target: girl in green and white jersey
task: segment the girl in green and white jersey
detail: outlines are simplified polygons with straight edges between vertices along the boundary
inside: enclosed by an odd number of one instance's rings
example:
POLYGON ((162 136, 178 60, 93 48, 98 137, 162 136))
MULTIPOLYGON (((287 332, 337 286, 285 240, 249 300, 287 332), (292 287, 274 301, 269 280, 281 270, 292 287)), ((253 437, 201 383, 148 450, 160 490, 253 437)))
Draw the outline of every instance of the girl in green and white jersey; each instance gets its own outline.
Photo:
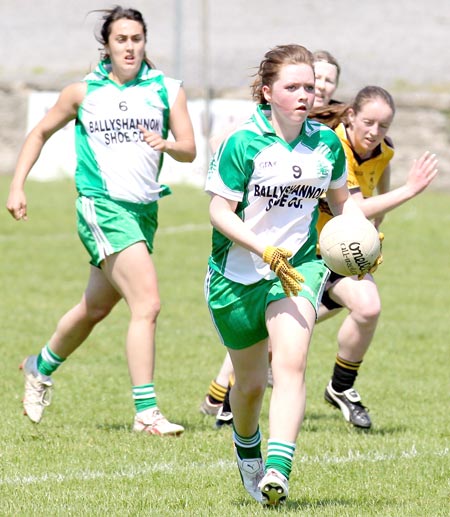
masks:
POLYGON ((305 411, 305 373, 307 353, 321 295, 329 272, 316 255, 316 227, 318 198, 325 192, 334 214, 347 213, 359 218, 364 216, 349 196, 346 181, 345 155, 338 137, 325 125, 306 119, 314 103, 314 58, 308 50, 298 45, 283 45, 270 50, 261 62, 252 93, 259 106, 253 116, 221 144, 211 163, 205 189, 211 195, 210 218, 213 225, 213 240, 205 291, 213 322, 230 355, 235 373, 235 382, 230 395, 233 418, 233 436, 238 465, 244 487, 257 500, 272 506, 284 501, 288 494, 288 482, 298 434, 305 411), (262 461, 259 416, 267 379, 269 337, 272 350, 273 388, 270 409, 270 431, 266 464, 262 461))
POLYGON ((131 313, 126 342, 126 349, 136 413, 132 429, 156 435, 177 435, 183 432, 183 427, 168 421, 158 409, 153 381, 155 348, 155 327, 160 308, 156 271, 151 257, 154 235, 157 228, 157 200, 170 192, 168 187, 158 183, 164 152, 179 161, 193 161, 196 152, 192 125, 188 114, 185 94, 180 82, 166 77, 152 66, 145 53, 147 28, 140 12, 118 6, 104 12, 103 23, 98 39, 104 48, 104 57, 95 70, 82 81, 67 86, 61 93, 55 105, 28 135, 18 159, 7 203, 8 210, 16 220, 27 219, 27 202, 24 190, 25 181, 43 146, 50 136, 71 120, 76 119, 76 139, 77 165, 75 180, 79 196, 77 200, 78 232, 91 258, 90 277, 81 301, 61 318, 54 333, 39 354, 27 357, 22 364, 25 377, 24 410, 30 419, 38 424, 51 400, 52 381, 51 375, 61 363, 83 343, 97 323, 107 316, 120 299, 124 298, 131 313), (174 141, 167 139, 169 128, 174 136, 174 141))

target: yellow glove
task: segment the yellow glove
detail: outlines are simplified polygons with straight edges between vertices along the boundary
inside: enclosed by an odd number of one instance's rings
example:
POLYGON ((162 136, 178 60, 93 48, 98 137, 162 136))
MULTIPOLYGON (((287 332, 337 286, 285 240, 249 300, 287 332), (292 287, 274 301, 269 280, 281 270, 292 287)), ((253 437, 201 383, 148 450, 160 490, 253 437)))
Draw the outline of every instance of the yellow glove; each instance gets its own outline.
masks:
POLYGON ((374 263, 367 272, 358 275, 358 280, 362 280, 367 273, 373 274, 377 269, 380 264, 382 264, 383 260, 382 249, 382 243, 384 239, 384 234, 381 232, 379 232, 380 248, 380 253, 374 263))
POLYGON ((302 288, 299 282, 304 282, 304 278, 286 259, 292 256, 292 252, 283 248, 280 248, 272 246, 267 246, 263 254, 263 260, 269 265, 271 270, 274 271, 280 280, 285 294, 289 297, 292 295, 297 296, 298 292, 300 292, 302 288))

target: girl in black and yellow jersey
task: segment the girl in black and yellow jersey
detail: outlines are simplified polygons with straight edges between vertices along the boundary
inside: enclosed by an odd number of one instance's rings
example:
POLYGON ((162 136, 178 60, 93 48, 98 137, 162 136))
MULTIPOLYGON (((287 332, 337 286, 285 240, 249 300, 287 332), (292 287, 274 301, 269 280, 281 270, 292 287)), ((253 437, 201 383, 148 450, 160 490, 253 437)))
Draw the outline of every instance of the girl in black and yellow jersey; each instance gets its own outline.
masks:
MULTIPOLYGON (((372 219, 378 228, 387 212, 413 198, 427 188, 437 174, 437 158, 427 151, 413 163, 405 183, 400 187, 390 190, 390 162, 394 154, 393 145, 387 134, 395 113, 394 101, 388 91, 376 86, 367 86, 360 91, 351 105, 332 105, 312 112, 311 116, 331 126, 340 138, 346 154, 348 174, 347 184, 350 192, 368 218, 372 219)), ((345 420, 357 427, 367 429, 371 427, 371 421, 358 393, 353 387, 360 366, 374 336, 381 308, 379 293, 372 275, 368 273, 361 281, 354 277, 341 277, 332 273, 323 296, 318 321, 328 318, 344 308, 349 311, 337 334, 338 350, 332 377, 325 391, 325 400, 342 411, 345 420)), ((325 200, 320 204, 319 231, 328 219, 332 217, 325 200)))

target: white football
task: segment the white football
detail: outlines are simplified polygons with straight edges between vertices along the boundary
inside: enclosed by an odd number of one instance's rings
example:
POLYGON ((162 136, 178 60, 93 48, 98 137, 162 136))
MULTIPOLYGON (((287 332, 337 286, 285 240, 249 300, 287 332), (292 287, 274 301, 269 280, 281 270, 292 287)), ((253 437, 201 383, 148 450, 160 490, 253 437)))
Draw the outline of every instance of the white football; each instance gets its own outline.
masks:
POLYGON ((346 215, 340 215, 334 217, 325 224, 319 236, 319 241, 320 253, 325 263, 331 270, 340 275, 345 276, 361 275, 367 273, 375 263, 381 251, 381 246, 378 231, 370 221, 362 217, 346 215))

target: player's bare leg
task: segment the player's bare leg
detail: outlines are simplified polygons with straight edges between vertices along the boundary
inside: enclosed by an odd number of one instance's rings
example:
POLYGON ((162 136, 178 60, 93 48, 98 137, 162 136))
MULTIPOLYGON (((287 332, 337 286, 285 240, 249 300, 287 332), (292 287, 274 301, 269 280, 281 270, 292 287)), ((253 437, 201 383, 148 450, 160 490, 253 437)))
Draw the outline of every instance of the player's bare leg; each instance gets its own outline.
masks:
MULTIPOLYGON (((343 322, 338 332, 338 350, 332 378, 325 391, 325 400, 335 407, 341 410, 346 421, 359 428, 366 429, 371 428, 371 420, 358 392, 353 387, 361 364, 374 335, 381 310, 381 303, 376 284, 371 275, 366 275, 361 281, 354 277, 347 277, 340 280, 330 288, 329 293, 331 299, 348 309, 349 313, 343 322)), ((327 313, 321 313, 322 318, 327 313)))
POLYGON ((155 361, 155 341, 156 323, 160 310, 160 302, 156 272, 152 259, 144 242, 139 242, 107 258, 102 265, 105 275, 127 303, 130 311, 130 319, 127 336, 126 347, 127 359, 136 411, 133 430, 145 432, 152 435, 180 435, 185 429, 181 426, 170 422, 160 413, 157 403, 153 380, 155 361))
POLYGON ((304 298, 286 298, 270 304, 267 309, 266 318, 270 338, 272 354, 273 388, 270 401, 269 424, 270 430, 265 475, 259 484, 264 504, 276 505, 285 501, 289 491, 289 479, 299 430, 303 421, 306 401, 305 371, 310 340, 316 317, 314 309, 310 302, 304 298))

